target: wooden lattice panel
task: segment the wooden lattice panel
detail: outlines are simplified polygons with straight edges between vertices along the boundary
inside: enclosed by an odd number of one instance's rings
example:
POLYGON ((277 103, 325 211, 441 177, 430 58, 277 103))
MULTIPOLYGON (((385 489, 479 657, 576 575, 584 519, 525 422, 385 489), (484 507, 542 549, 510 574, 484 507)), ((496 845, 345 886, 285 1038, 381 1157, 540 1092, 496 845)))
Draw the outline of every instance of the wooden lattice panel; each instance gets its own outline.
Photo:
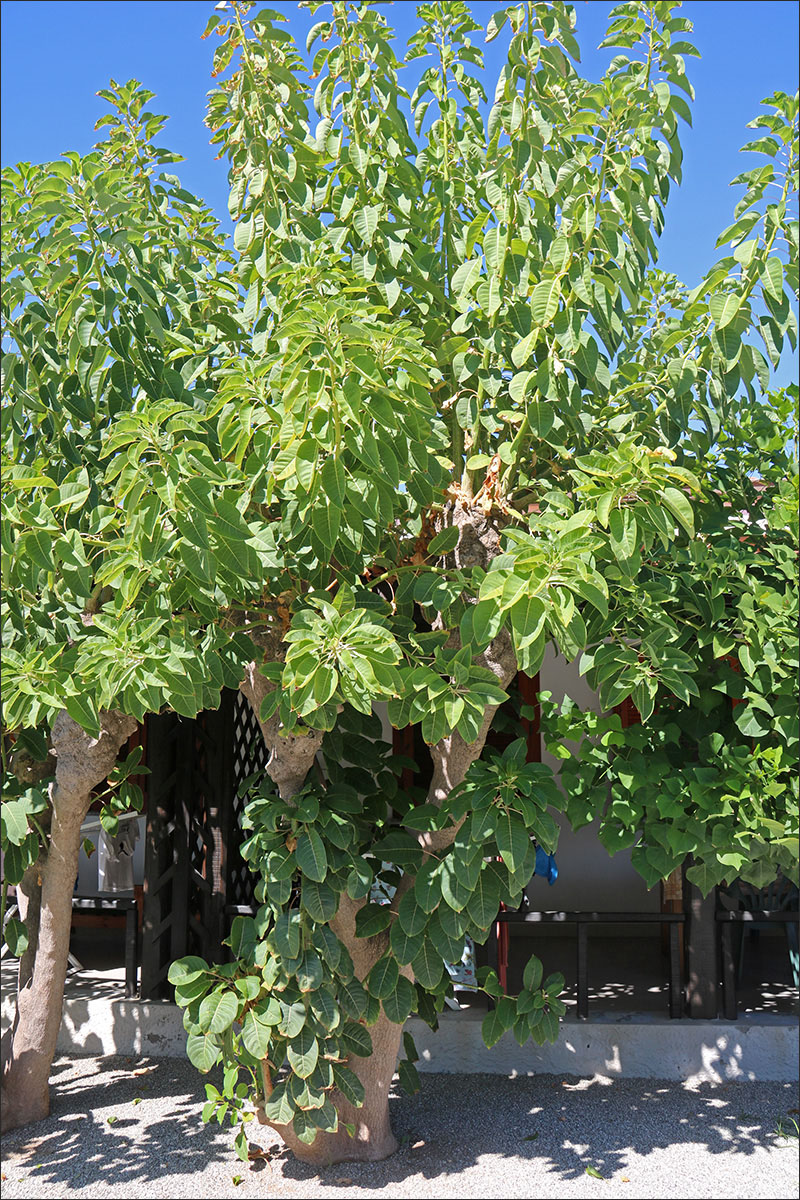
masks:
POLYGON ((226 953, 222 943, 230 929, 231 907, 255 908, 255 880, 241 857, 241 817, 246 799, 238 794, 241 781, 264 770, 268 754, 258 722, 247 700, 240 693, 225 690, 218 709, 201 712, 194 721, 166 712, 148 720, 147 765, 151 773, 148 779, 141 992, 142 998, 171 998, 167 975, 171 961, 188 954, 196 954, 210 961, 221 961, 226 953))
POLYGON ((257 719, 247 698, 240 691, 235 698, 233 712, 233 768, 234 786, 232 800, 232 835, 229 844, 227 887, 227 901, 229 905, 244 906, 255 906, 255 878, 242 858, 239 850, 243 837, 240 823, 246 799, 239 794, 240 784, 250 776, 263 774, 268 758, 268 751, 257 719))

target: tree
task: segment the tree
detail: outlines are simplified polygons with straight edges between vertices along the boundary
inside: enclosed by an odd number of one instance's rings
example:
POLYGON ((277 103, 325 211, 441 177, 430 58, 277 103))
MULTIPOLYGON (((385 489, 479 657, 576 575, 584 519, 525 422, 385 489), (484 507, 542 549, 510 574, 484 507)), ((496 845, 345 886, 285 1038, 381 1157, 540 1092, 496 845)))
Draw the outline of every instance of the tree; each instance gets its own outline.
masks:
MULTIPOLYGON (((247 1122, 256 1112, 305 1162, 384 1157, 394 1149, 387 1095, 409 1013, 435 1023, 450 987, 443 963, 458 955, 465 935, 484 941, 501 900, 515 905, 533 870, 533 842, 555 849, 553 810, 578 801, 601 814, 606 796, 575 770, 570 798, 516 741, 502 755, 481 757, 489 727, 517 670, 536 673, 550 640, 584 667, 610 704, 632 695, 649 731, 673 703, 682 714, 739 637, 755 652, 739 655, 742 689, 763 696, 764 622, 743 601, 749 585, 715 493, 730 466, 743 488, 762 441, 733 444, 744 393, 779 440, 784 412, 762 403, 772 363, 797 335, 786 287, 796 287, 795 159, 797 100, 777 92, 754 124, 768 131, 751 146, 773 160, 740 178, 747 190, 720 242, 733 248, 691 293, 653 268, 671 182, 680 179, 679 119, 690 119, 684 57, 695 53, 672 3, 625 3, 612 10, 607 46, 621 49, 598 84, 579 76, 574 12, 563 4, 521 4, 495 14, 485 38, 508 35, 508 54, 486 122, 476 22, 462 2, 423 4, 405 58, 427 62, 412 97, 401 87, 390 27, 374 5, 337 1, 308 37, 317 48, 310 73, 279 15, 236 2, 208 23, 219 42, 207 122, 230 165, 234 250, 228 252, 206 209, 161 168, 174 158, 151 143, 160 126, 138 84, 111 85, 108 140, 91 156, 7 172, 4 336, 9 467, 6 726, 30 749, 57 754, 55 782, 15 797, 6 828, 18 877, 42 874, 41 914, 67 912, 81 821, 72 819, 60 882, 43 891, 57 851, 67 746, 124 740, 127 723, 168 706, 187 717, 217 702, 221 686, 240 686, 257 712, 271 758, 248 803, 246 856, 259 877, 257 916, 234 921, 227 964, 184 958, 170 972, 199 1069, 225 1062, 223 1092, 209 1086, 205 1116, 241 1122, 236 1148, 247 1157, 247 1122), (401 764, 381 741, 374 705, 386 702, 393 727, 421 723, 433 778, 422 804, 400 786, 401 764), (686 597, 710 576, 705 516, 714 511, 729 568, 723 594, 697 613, 686 597)), ((32 916, 5 1076, 15 1121, 43 1114, 54 1033, 29 1052, 33 1015, 52 1032, 62 961, 42 983, 61 933, 32 916)), ((496 1001, 482 1028, 490 1046, 509 1028, 521 1042, 557 1037, 562 981, 531 958, 520 997, 504 996, 491 973, 481 983, 496 1001)), ((650 880, 690 849, 715 878, 738 875, 739 818, 702 824, 702 836, 658 859, 646 847, 673 817, 657 808, 626 820, 650 880)), ((748 810, 751 857, 765 874, 790 862, 784 840, 792 805, 780 796, 748 810)), ((761 511, 778 520, 785 496, 764 492, 761 511)), ((413 1045, 407 1045, 400 1079, 414 1088, 413 1045)))

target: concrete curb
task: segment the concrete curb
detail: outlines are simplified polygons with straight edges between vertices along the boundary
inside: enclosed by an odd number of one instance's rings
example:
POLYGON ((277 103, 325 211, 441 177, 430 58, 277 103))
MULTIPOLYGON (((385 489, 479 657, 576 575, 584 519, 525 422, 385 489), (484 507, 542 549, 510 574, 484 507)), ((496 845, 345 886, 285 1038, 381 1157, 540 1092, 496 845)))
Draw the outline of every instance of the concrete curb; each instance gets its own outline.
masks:
MULTIPOLYGON (((406 1023, 419 1052, 418 1070, 435 1073, 482 1073, 508 1076, 547 1073, 612 1078, 654 1078, 696 1083, 737 1081, 792 1081, 798 1078, 798 1023, 794 1017, 762 1014, 736 1021, 671 1020, 648 1014, 595 1014, 590 1021, 565 1018, 559 1040, 554 1045, 520 1047, 509 1032, 489 1051, 481 1038, 482 1011, 444 1012, 437 1034, 416 1018, 406 1023)), ((185 1057, 185 1037, 181 1009, 169 1002, 67 997, 56 1052, 68 1055, 185 1057)), ((12 997, 4 997, 1 1026, 6 1027, 13 1011, 12 997)))

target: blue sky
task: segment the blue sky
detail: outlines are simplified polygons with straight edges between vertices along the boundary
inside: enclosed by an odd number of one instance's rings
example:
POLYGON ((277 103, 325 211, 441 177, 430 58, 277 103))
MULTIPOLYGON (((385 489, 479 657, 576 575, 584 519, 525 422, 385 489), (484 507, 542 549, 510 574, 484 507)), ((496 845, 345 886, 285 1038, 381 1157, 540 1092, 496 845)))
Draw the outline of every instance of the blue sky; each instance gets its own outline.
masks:
MULTIPOLYGON (((217 160, 203 122, 215 38, 199 39, 214 4, 206 0, 2 0, 2 164, 53 159, 66 150, 88 151, 96 139, 92 126, 105 107, 95 94, 112 76, 122 82, 134 76, 158 95, 151 107, 172 117, 160 141, 187 158, 177 169, 185 186, 207 199, 228 228, 226 171, 217 160)), ((696 90, 693 129, 683 128, 684 183, 670 198, 666 231, 662 239, 659 266, 693 285, 718 255, 713 248, 718 233, 729 223, 738 192, 727 185, 749 162, 737 152, 750 135, 745 124, 756 115, 761 100, 775 90, 794 92, 797 87, 798 5, 792 0, 687 0, 679 14, 694 21, 693 39, 703 58, 687 60, 687 70, 696 90)), ((599 77, 608 61, 609 51, 597 51, 612 4, 602 0, 576 0, 583 73, 599 77)), ((415 25, 415 4, 402 0, 384 8, 403 43, 415 25)), ((285 13, 301 46, 313 18, 294 4, 273 1, 268 6, 285 13)), ((485 49, 492 87, 498 68, 503 36, 485 49)), ((477 0, 470 6, 483 25, 499 5, 498 0, 477 0)))

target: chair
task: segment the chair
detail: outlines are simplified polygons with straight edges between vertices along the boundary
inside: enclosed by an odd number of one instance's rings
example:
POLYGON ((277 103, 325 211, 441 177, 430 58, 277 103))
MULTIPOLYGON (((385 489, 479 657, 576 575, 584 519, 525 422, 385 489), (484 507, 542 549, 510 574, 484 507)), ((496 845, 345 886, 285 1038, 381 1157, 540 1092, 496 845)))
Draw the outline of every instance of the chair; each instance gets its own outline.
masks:
POLYGON ((785 929, 791 972, 795 988, 800 984, 800 955, 798 951, 798 888, 780 874, 767 888, 758 889, 738 879, 726 889, 718 889, 718 905, 716 917, 720 933, 722 965, 723 1005, 725 1018, 735 1020, 738 1012, 736 985, 743 972, 744 956, 747 938, 746 927, 760 930, 774 924, 782 924, 785 929), (739 927, 738 973, 734 952, 734 925, 739 927))
MULTIPOLYGON (((767 888, 757 889, 742 880, 737 880, 725 889, 725 894, 743 912, 792 912, 798 909, 798 888, 781 874, 767 888)), ((783 923, 787 941, 787 947, 794 986, 800 987, 800 949, 798 945, 798 928, 796 922, 790 920, 783 923)), ((756 919, 743 925, 739 949, 737 977, 741 982, 744 966, 744 959, 748 932, 756 933, 770 927, 770 922, 756 919)))

